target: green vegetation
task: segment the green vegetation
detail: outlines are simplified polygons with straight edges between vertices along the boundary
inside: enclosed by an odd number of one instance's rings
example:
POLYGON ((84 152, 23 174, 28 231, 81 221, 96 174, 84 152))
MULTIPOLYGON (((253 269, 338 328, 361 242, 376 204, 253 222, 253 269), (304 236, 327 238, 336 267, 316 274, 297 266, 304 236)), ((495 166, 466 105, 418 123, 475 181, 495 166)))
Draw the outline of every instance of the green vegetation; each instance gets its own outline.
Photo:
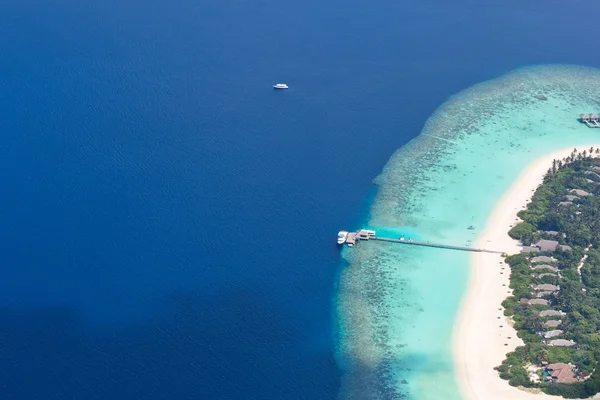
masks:
POLYGON ((570 156, 563 160, 555 160, 545 177, 543 183, 535 192, 527 208, 518 214, 523 221, 512 228, 508 234, 528 246, 542 239, 553 240, 572 248, 526 254, 518 254, 506 257, 506 262, 511 268, 510 286, 514 294, 504 301, 505 315, 513 317, 519 337, 526 343, 510 354, 497 369, 501 377, 514 386, 539 387, 547 394, 560 395, 569 398, 585 398, 600 392, 600 164, 600 159, 592 158, 594 148, 580 153, 575 150, 570 156), (576 374, 580 381, 570 384, 548 382, 532 383, 524 366, 529 363, 540 366, 544 362, 551 363, 571 363, 577 367, 576 374), (561 290, 541 297, 549 301, 549 305, 526 305, 527 299, 536 299, 536 292, 531 286, 544 283, 559 285, 561 290), (547 345, 551 339, 544 339, 543 332, 558 329, 564 332, 557 338, 575 341, 575 345, 571 347, 558 347, 547 345), (552 256, 558 261, 551 263, 559 272, 548 269, 532 270, 531 258, 541 255, 552 256), (564 316, 540 317, 541 310, 555 310, 565 312, 564 316), (563 322, 557 328, 543 326, 546 321, 559 319, 563 322), (583 190, 591 195, 572 193, 573 189, 583 190), (578 267, 585 256, 585 261, 579 273, 578 267))

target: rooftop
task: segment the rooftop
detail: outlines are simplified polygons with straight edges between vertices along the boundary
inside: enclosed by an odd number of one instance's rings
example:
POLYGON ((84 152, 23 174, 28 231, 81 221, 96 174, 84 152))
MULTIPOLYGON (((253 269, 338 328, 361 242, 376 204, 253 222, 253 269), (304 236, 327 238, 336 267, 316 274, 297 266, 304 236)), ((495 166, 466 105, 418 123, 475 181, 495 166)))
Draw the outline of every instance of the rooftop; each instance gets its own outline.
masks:
POLYGON ((562 322, 561 320, 550 320, 543 323, 543 326, 547 328, 555 328, 559 326, 562 322))
POLYGON ((567 314, 563 312, 555 310, 544 310, 539 313, 540 316, 544 317, 557 316, 562 316, 567 314))
POLYGON ((576 344, 574 341, 563 339, 556 339, 549 341, 548 345, 550 346, 563 347, 570 347, 575 345, 576 344))
POLYGON ((551 303, 547 300, 543 299, 522 299, 521 301, 529 305, 544 305, 549 306, 550 304, 551 303))
POLYGON ((571 365, 563 363, 554 363, 556 364, 551 364, 546 367, 549 372, 553 382, 558 383, 562 383, 566 384, 570 383, 574 383, 578 381, 575 377, 575 375, 571 366, 571 365))
POLYGON ((532 263, 543 262, 555 262, 558 260, 553 257, 543 256, 537 256, 530 259, 531 264, 532 263))
POLYGON ((579 196, 588 196, 591 195, 587 192, 583 190, 579 189, 570 189, 569 191, 579 196))
POLYGON ((556 291, 560 290, 560 287, 556 285, 548 284, 541 284, 537 285, 533 285, 534 290, 549 291, 556 291))
POLYGON ((540 264, 542 265, 536 265, 531 267, 532 270, 539 270, 546 269, 554 272, 558 272, 558 268, 555 267, 550 265, 544 264, 540 264))
POLYGON ((523 246, 520 252, 523 253, 527 253, 538 252, 540 251, 539 248, 532 246, 523 246))
POLYGON ((541 252, 548 251, 555 251, 557 246, 560 245, 558 241, 542 239, 535 243, 535 246, 539 248, 541 252))
POLYGON ((564 331, 556 329, 557 330, 553 330, 545 332, 543 335, 546 339, 551 338, 559 336, 563 334, 564 332, 564 331))

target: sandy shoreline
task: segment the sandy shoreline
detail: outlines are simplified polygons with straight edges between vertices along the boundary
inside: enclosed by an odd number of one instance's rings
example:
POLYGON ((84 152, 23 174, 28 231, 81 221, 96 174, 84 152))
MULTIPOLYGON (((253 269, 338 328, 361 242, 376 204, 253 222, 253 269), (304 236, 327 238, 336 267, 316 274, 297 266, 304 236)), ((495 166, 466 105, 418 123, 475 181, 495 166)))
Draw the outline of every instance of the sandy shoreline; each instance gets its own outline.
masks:
MULTIPOLYGON (((556 399, 560 397, 542 394, 531 394, 510 386, 507 381, 500 379, 494 367, 500 365, 506 354, 522 344, 515 331, 508 323, 501 307, 501 302, 510 295, 509 282, 509 267, 503 263, 501 255, 482 253, 472 253, 468 284, 463 298, 454 330, 453 344, 454 362, 459 387, 464 398, 470 400, 497 400, 556 399)), ((477 243, 476 247, 498 250, 511 254, 519 253, 518 243, 507 235, 510 226, 516 222, 518 211, 524 207, 552 164, 552 159, 562 159, 573 151, 572 147, 540 157, 528 166, 496 204, 477 243)))

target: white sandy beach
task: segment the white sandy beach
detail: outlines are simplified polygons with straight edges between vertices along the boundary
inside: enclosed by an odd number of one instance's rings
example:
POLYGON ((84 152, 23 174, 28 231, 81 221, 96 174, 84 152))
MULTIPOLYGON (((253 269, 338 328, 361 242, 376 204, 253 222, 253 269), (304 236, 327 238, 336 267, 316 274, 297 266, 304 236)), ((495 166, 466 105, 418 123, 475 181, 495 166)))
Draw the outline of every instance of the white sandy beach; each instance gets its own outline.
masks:
MULTIPOLYGON (((527 393, 509 385, 507 381, 500 379, 494 367, 500 365, 506 354, 522 344, 514 329, 509 325, 501 307, 502 301, 510 295, 509 282, 509 267, 503 263, 501 255, 482 253, 472 253, 469 282, 461 304, 454 332, 454 360, 458 383, 464 398, 470 400, 510 400, 555 399, 559 397, 542 394, 527 393)), ((572 153, 572 147, 537 159, 525 169, 511 187, 498 201, 487 222, 484 230, 475 247, 497 250, 512 254, 519 252, 518 243, 506 234, 517 219, 516 213, 524 207, 552 164, 552 159, 561 159, 572 153)))

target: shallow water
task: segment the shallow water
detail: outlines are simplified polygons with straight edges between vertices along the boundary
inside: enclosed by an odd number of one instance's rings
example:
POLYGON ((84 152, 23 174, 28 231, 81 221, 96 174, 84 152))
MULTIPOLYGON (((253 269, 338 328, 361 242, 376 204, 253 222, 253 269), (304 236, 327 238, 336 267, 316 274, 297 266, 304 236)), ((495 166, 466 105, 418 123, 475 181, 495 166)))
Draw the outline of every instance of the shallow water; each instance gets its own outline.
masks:
MULTIPOLYGON (((434 242, 468 246, 475 241, 496 201, 529 162, 549 152, 572 146, 580 147, 600 142, 600 129, 591 129, 576 121, 580 113, 599 112, 600 70, 576 66, 551 65, 524 68, 465 90, 446 102, 431 116, 421 134, 394 154, 376 180, 378 191, 371 205, 369 226, 377 230, 412 231, 422 239, 434 242)), ((444 250, 416 248, 383 243, 362 243, 355 248, 345 250, 343 254, 349 265, 341 274, 337 307, 340 321, 339 361, 346 370, 341 398, 398 398, 403 395, 411 399, 460 399, 451 360, 452 328, 468 275, 468 253, 444 250)))

